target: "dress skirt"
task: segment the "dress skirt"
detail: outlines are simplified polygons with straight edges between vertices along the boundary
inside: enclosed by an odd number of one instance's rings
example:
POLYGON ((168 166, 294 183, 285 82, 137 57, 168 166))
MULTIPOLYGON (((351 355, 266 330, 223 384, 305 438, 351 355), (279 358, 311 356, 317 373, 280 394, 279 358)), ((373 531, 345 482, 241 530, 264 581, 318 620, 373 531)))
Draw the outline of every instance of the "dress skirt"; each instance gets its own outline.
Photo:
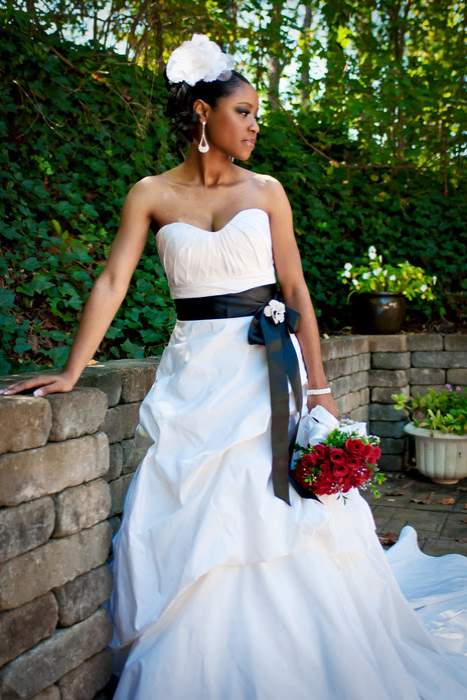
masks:
MULTIPOLYGON (((249 317, 234 318, 177 322, 161 359, 154 384, 140 408, 139 439, 147 440, 147 450, 134 475, 126 495, 122 523, 113 540, 113 591, 109 606, 113 622, 112 648, 114 671, 121 677, 113 700, 385 700, 465 700, 467 696, 467 558, 458 554, 430 557, 419 550, 415 529, 405 525, 397 543, 386 552, 378 540, 371 510, 357 488, 350 491, 346 502, 334 495, 320 497, 323 502, 301 498, 290 485, 291 506, 273 495, 271 479, 271 406, 264 346, 247 344, 249 317)), ((297 338, 291 335, 299 361, 306 413, 306 373, 297 338)), ((290 391, 290 430, 299 416, 290 391)))

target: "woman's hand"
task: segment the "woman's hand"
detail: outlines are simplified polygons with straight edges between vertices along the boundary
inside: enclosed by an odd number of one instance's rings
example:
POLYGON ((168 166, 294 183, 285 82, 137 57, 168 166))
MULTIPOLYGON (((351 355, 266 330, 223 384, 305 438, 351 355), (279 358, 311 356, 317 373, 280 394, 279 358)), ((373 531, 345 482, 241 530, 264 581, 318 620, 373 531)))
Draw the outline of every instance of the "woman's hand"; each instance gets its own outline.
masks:
POLYGON ((41 375, 14 383, 0 390, 0 396, 3 395, 9 396, 34 389, 33 395, 38 397, 53 393, 70 392, 73 388, 75 384, 67 373, 63 372, 56 375, 41 375))
POLYGON ((323 394, 321 395, 311 395, 307 397, 307 407, 309 411, 317 405, 320 404, 325 408, 338 419, 339 417, 339 411, 335 401, 331 394, 323 394))

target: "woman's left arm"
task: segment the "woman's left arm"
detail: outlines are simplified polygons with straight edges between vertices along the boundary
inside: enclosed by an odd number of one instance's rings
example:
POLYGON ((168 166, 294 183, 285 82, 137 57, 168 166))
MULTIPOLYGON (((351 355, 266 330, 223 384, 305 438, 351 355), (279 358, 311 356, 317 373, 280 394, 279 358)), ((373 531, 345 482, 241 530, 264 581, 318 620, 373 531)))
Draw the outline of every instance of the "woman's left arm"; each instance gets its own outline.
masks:
MULTIPOLYGON (((304 276, 300 255, 293 229, 293 217, 290 203, 283 187, 278 180, 271 178, 268 185, 270 195, 268 199, 274 261, 278 279, 285 302, 300 313, 300 322, 296 336, 300 344, 308 378, 308 388, 325 388, 328 384, 322 362, 319 330, 316 316, 304 276)), ((339 411, 332 394, 308 395, 307 406, 309 410, 317 404, 321 404, 337 418, 339 411)))

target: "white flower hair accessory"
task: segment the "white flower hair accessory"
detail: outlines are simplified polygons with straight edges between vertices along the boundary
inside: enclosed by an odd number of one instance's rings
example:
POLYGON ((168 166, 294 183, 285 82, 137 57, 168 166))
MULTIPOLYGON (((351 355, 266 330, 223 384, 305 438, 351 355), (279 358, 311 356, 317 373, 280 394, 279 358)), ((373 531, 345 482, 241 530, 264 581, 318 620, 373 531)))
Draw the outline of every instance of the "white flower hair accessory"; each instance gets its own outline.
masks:
POLYGON ((285 317, 285 304, 275 299, 271 299, 267 306, 265 306, 264 311, 264 315, 268 317, 272 317, 273 322, 276 324, 283 322, 285 317))
POLYGON ((191 40, 185 41, 173 51, 169 58, 166 69, 167 77, 170 83, 176 83, 184 81, 193 87, 200 80, 211 82, 217 79, 226 80, 230 78, 235 59, 232 55, 224 53, 217 44, 209 39, 207 35, 194 33, 191 40))

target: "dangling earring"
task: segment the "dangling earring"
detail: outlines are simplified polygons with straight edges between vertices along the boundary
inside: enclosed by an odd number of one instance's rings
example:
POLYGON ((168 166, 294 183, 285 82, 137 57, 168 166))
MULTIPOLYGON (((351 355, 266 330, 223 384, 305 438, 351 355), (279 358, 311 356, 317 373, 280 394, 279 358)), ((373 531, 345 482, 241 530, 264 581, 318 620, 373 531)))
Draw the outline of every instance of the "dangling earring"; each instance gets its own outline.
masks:
POLYGON ((207 122, 202 122, 202 134, 201 139, 198 145, 198 150, 203 153, 205 153, 210 150, 208 149, 210 148, 205 135, 205 123, 207 122))

